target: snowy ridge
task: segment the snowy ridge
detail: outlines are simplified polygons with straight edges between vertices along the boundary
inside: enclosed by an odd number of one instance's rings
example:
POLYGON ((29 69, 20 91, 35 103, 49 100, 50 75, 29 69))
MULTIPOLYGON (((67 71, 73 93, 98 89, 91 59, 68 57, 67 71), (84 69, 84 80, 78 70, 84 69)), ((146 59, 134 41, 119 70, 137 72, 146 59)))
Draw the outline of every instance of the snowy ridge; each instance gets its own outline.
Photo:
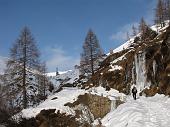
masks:
POLYGON ((168 20, 166 21, 165 22, 165 27, 161 27, 160 23, 159 25, 154 25, 150 27, 153 31, 155 31, 159 33, 165 31, 163 30, 167 30, 166 29, 169 25, 170 21, 168 20))
MULTIPOLYGON (((125 49, 129 49, 132 43, 133 45, 134 41, 135 38, 140 36, 140 33, 135 36, 131 38, 127 41, 118 47, 113 50, 113 53, 116 53, 121 51, 125 49)), ((154 25, 150 27, 153 31, 158 32, 158 34, 162 32, 165 32, 166 28, 169 26, 169 22, 170 22, 168 19, 166 22, 165 20, 165 27, 161 28, 161 26, 159 25, 154 25)), ((107 56, 111 54, 109 53, 108 53, 107 56)))
MULTIPOLYGON (((129 48, 132 43, 133 43, 136 36, 132 38, 120 46, 114 49, 113 52, 114 53, 116 53, 128 48, 129 48)), ((109 53, 108 53, 107 56, 111 54, 109 53)), ((138 34, 137 36, 139 36, 138 34)))
POLYGON ((135 100, 130 99, 125 103, 121 105, 115 110, 107 114, 102 120, 102 124, 106 127, 169 127, 170 125, 170 102, 170 98, 167 97, 163 95, 156 94, 154 97, 141 97, 135 101, 135 100))
POLYGON ((21 113, 24 118, 29 118, 34 117, 39 113, 40 113, 41 110, 46 109, 56 109, 56 113, 59 109, 61 113, 66 113, 67 115, 71 114, 73 115, 75 114, 74 110, 68 107, 69 106, 65 106, 63 105, 69 102, 71 103, 75 101, 79 95, 81 95, 85 94, 85 90, 74 88, 67 88, 65 89, 60 92, 48 97, 49 98, 42 103, 36 107, 34 108, 30 108, 22 110, 22 112, 21 113))
POLYGON ((56 72, 48 73, 47 74, 48 77, 50 81, 51 81, 55 88, 57 88, 62 84, 72 84, 76 81, 75 80, 79 78, 79 69, 73 69, 75 70, 70 70, 62 72, 59 72, 58 76, 57 74, 56 76, 56 72))
POLYGON ((16 114, 18 115, 14 116, 17 120, 20 115, 24 118, 27 118, 36 117, 37 114, 40 113, 41 110, 46 109, 56 109, 56 113, 59 109, 61 113, 66 113, 68 115, 75 115, 75 111, 71 108, 67 106, 65 106, 63 105, 69 102, 72 103, 77 100, 78 96, 80 95, 84 95, 86 93, 101 96, 109 98, 110 100, 114 100, 118 98, 122 99, 122 101, 125 97, 126 96, 122 93, 119 93, 119 91, 112 89, 109 90, 111 91, 106 91, 105 88, 101 87, 94 87, 88 90, 81 89, 75 88, 70 88, 66 87, 61 91, 55 94, 50 96, 43 102, 36 107, 34 108, 32 107, 27 109, 23 109, 20 114, 16 114))
MULTIPOLYGON (((50 72, 45 74, 49 77, 51 76, 53 76, 51 77, 56 76, 56 72, 50 72)), ((58 73, 59 75, 67 73, 72 71, 73 70, 68 70, 66 71, 58 71, 58 73)))

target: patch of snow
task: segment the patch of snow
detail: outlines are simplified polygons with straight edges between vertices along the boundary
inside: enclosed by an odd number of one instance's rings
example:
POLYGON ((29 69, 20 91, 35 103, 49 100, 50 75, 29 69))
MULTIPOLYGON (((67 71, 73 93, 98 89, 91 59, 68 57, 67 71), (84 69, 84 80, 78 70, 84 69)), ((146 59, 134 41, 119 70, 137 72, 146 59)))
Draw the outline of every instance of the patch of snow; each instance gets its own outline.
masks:
POLYGON ((163 27, 162 28, 160 24, 154 25, 150 27, 152 30, 157 32, 160 33, 160 31, 164 31, 169 25, 169 21, 170 22, 169 20, 165 21, 165 26, 163 27))
POLYGON ((119 61, 126 59, 125 55, 123 55, 119 57, 118 58, 111 62, 111 64, 117 63, 119 61))
POLYGON ((132 38, 125 43, 123 44, 117 48, 113 50, 113 53, 119 52, 123 50, 128 48, 134 41, 134 38, 136 37, 134 37, 132 38))
MULTIPOLYGON (((56 72, 48 72, 50 73, 46 73, 46 74, 48 77, 52 76, 56 76, 56 72)), ((58 71, 58 73, 59 75, 67 73, 72 71, 73 70, 68 70, 66 71, 58 71)))
POLYGON ((159 95, 157 94, 153 97, 140 97, 139 99, 135 100, 130 99, 125 103, 120 105, 116 110, 112 111, 105 116, 102 120, 102 124, 106 127, 169 127, 170 125, 170 102, 170 98, 167 97, 163 95, 159 95))
POLYGON ((126 96, 125 94, 121 93, 120 92, 116 90, 111 88, 109 91, 106 91, 106 89, 100 86, 98 87, 94 87, 90 89, 89 88, 89 93, 95 95, 106 97, 110 99, 111 100, 115 100, 119 98, 120 100, 124 101, 126 96))
MULTIPOLYGON (((135 37, 139 36, 139 33, 138 35, 131 38, 130 40, 126 41, 126 42, 115 49, 114 48, 113 53, 116 53, 121 51, 130 47, 131 44, 133 44, 135 37)), ((108 53, 107 56, 111 54, 109 53, 108 53)))
POLYGON ((97 120, 96 118, 92 124, 94 127, 101 125, 101 121, 99 117, 97 120))
POLYGON ((112 68, 107 71, 112 71, 124 69, 120 66, 116 65, 110 65, 111 67, 112 68))

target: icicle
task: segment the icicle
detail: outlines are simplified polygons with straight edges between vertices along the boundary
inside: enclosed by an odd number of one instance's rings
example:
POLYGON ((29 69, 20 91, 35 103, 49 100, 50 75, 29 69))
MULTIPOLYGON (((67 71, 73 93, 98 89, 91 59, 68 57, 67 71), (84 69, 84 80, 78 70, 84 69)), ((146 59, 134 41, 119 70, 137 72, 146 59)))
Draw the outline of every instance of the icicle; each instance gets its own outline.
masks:
POLYGON ((155 77, 156 69, 156 61, 154 59, 153 64, 153 71, 155 77))
POLYGON ((145 52, 140 52, 140 53, 135 55, 135 62, 136 76, 136 84, 138 91, 139 94, 144 88, 150 84, 151 83, 147 83, 146 78, 146 70, 145 61, 146 63, 145 58, 145 52))
POLYGON ((116 100, 111 100, 111 109, 110 107, 111 111, 115 110, 116 106, 116 100))
POLYGON ((132 73, 132 83, 136 82, 135 81, 135 76, 134 71, 135 67, 135 63, 133 61, 132 73))

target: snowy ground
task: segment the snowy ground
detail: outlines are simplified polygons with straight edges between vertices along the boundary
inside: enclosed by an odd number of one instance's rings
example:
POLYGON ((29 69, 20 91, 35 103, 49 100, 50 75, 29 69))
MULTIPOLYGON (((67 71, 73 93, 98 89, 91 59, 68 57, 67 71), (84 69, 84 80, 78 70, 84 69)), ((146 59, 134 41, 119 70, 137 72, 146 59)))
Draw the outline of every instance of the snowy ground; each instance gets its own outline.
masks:
POLYGON ((111 91, 106 91, 105 88, 101 87, 94 87, 88 90, 81 89, 68 87, 69 88, 65 87, 63 90, 53 95, 48 97, 47 100, 46 100, 36 107, 33 108, 33 107, 26 109, 22 110, 21 113, 20 113, 15 116, 14 115, 14 119, 19 119, 17 118, 21 116, 20 115, 25 118, 37 117, 35 116, 39 113, 40 113, 41 110, 46 109, 56 109, 56 113, 59 109, 61 113, 66 113, 68 115, 75 115, 75 111, 71 108, 67 106, 65 106, 63 105, 69 102, 72 103, 77 100, 78 96, 81 95, 85 95, 83 94, 87 93, 95 95, 107 97, 111 100, 115 100, 116 98, 123 99, 124 99, 125 95, 121 93, 120 94, 117 90, 111 89, 109 90, 111 91))
POLYGON ((34 117, 39 113, 40 113, 41 110, 46 109, 56 109, 56 113, 59 109, 61 113, 66 113, 67 115, 70 114, 74 115, 74 110, 73 110, 67 106, 65 106, 63 105, 69 102, 71 103, 75 101, 79 95, 83 95, 85 92, 85 90, 74 88, 68 88, 66 89, 65 89, 60 92, 48 97, 47 100, 46 100, 42 103, 36 107, 34 108, 30 108, 22 110, 21 115, 23 116, 21 117, 28 118, 34 117))
POLYGON ((149 98, 144 97, 141 97, 135 101, 136 100, 131 99, 127 99, 129 100, 125 103, 121 105, 115 110, 106 115, 102 120, 102 124, 106 127, 170 127, 170 98, 166 97, 163 95, 158 95, 158 94, 153 97, 147 97, 149 98))
MULTIPOLYGON (((116 109, 107 114, 101 121, 102 121, 103 126, 108 127, 170 127, 170 98, 167 97, 163 95, 158 95, 158 94, 153 97, 141 97, 136 100, 133 100, 131 96, 126 97, 126 103, 125 103, 121 105, 116 109)), ((63 104, 65 104, 69 102, 73 102, 76 101, 78 96, 87 93, 93 94, 101 96, 107 97, 111 100, 113 100, 117 98, 118 97, 124 98, 125 96, 124 94, 120 93, 116 90, 112 89, 109 91, 104 91, 106 90, 102 87, 96 87, 88 90, 84 90, 76 88, 66 88, 60 92, 48 97, 48 99, 35 108, 32 108, 24 109, 21 113, 23 117, 28 118, 35 117, 41 110, 46 109, 54 109, 59 110, 64 113, 73 115, 75 114, 74 110, 63 104)))

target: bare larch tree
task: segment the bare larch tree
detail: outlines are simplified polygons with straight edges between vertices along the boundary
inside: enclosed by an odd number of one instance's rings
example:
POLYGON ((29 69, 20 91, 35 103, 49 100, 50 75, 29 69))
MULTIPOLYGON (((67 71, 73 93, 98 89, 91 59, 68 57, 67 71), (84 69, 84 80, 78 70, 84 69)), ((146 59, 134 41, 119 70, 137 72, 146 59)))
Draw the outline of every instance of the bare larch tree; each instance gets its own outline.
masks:
POLYGON ((155 24, 160 24, 161 27, 164 27, 165 25, 165 21, 167 18, 166 14, 167 16, 166 12, 167 13, 166 9, 166 5, 164 0, 158 0, 157 6, 155 10, 155 24))
POLYGON ((9 89, 10 95, 16 98, 18 103, 19 103, 18 105, 22 106, 22 108, 28 108, 29 98, 33 98, 34 97, 29 97, 29 95, 26 88, 31 84, 31 88, 33 89, 33 85, 36 85, 34 84, 32 80, 32 84, 31 83, 29 75, 31 74, 33 75, 35 71, 38 67, 40 62, 39 61, 39 52, 37 48, 36 43, 34 39, 31 34, 30 30, 26 27, 24 27, 19 37, 14 44, 10 51, 10 57, 7 63, 7 66, 6 75, 8 75, 8 83, 10 88, 9 89), (21 103, 20 105, 19 101, 20 99, 21 103), (13 95, 11 94, 15 94, 15 96, 13 95), (18 96, 21 95, 21 97, 18 96))
POLYGON ((83 45, 83 51, 81 55, 80 66, 80 74, 82 75, 87 74, 85 75, 90 76, 94 74, 97 69, 99 65, 100 59, 101 59, 103 54, 103 50, 101 48, 99 44, 99 42, 94 32, 90 29, 88 32, 83 45))

